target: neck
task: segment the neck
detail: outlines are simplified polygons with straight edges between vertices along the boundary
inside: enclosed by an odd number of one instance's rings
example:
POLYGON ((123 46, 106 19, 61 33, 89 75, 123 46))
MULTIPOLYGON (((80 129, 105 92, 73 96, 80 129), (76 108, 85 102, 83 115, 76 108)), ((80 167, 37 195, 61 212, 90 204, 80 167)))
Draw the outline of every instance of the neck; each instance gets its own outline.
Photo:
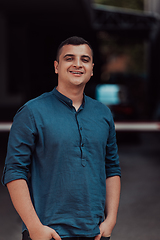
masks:
POLYGON ((73 104, 73 106, 74 106, 77 111, 81 105, 83 101, 84 86, 82 87, 76 87, 67 89, 66 87, 64 88, 58 84, 57 89, 60 93, 72 100, 73 104))

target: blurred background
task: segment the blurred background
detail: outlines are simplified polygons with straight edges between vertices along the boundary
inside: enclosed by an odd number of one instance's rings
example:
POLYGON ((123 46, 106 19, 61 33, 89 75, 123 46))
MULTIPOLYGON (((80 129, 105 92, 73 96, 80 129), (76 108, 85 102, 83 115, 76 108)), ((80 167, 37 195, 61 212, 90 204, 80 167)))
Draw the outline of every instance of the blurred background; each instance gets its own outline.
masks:
MULTIPOLYGON (((91 43, 94 51, 94 75, 86 87, 85 91, 87 95, 100 101, 110 107, 115 121, 122 173, 122 191, 117 224, 113 232, 112 240, 160 240, 160 234, 160 135, 160 19, 160 0, 46 0, 13 0, 0 0, 0 7, 0 177, 2 174, 7 146, 8 137, 10 125, 17 110, 27 101, 47 91, 51 91, 57 84, 57 77, 54 73, 53 63, 58 45, 66 38, 75 35, 83 37, 91 43)), ((0 240, 14 239, 21 240, 21 221, 12 205, 6 188, 0 185, 0 240)))

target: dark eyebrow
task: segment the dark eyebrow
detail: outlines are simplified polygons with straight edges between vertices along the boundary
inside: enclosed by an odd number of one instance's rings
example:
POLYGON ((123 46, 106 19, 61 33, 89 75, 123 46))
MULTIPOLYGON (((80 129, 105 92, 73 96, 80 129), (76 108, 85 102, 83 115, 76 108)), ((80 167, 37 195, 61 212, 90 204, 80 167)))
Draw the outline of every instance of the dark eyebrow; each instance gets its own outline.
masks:
MULTIPOLYGON (((76 55, 72 54, 66 54, 66 56, 65 54, 63 58, 70 57, 74 57, 76 55)), ((85 58, 89 58, 87 59, 91 60, 90 56, 87 55, 83 55, 80 57, 85 58)))
POLYGON ((63 58, 69 57, 73 57, 75 55, 73 54, 66 54, 63 58))

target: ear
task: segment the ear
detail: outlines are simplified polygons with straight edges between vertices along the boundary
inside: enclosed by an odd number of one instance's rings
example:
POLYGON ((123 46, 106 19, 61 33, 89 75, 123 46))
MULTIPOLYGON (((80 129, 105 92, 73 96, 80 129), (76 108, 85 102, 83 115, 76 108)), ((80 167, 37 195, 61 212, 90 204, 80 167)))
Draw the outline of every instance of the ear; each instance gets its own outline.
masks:
POLYGON ((93 72, 94 62, 92 65, 92 71, 91 76, 93 76, 93 72))
POLYGON ((54 64, 55 73, 58 74, 58 63, 55 59, 54 64))

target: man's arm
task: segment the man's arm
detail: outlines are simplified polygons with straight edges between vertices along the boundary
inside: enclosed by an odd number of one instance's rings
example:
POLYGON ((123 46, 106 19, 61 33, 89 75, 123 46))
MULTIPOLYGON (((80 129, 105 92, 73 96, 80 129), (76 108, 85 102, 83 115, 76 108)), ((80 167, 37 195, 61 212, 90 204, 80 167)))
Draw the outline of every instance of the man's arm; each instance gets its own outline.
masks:
POLYGON ((100 236, 108 237, 110 236, 114 227, 116 223, 118 209, 119 205, 120 193, 120 177, 118 176, 114 176, 112 177, 108 177, 106 180, 106 200, 105 211, 106 219, 100 225, 100 234, 95 237, 95 240, 98 240, 102 237, 100 236))
POLYGON ((8 191, 9 191, 12 202, 16 210, 25 224, 29 232, 31 240, 49 240, 53 238, 56 240, 61 240, 60 236, 56 233, 56 231, 48 227, 43 225, 40 221, 36 213, 31 200, 29 191, 27 183, 24 179, 18 179, 20 180, 15 180, 7 184, 8 191))

